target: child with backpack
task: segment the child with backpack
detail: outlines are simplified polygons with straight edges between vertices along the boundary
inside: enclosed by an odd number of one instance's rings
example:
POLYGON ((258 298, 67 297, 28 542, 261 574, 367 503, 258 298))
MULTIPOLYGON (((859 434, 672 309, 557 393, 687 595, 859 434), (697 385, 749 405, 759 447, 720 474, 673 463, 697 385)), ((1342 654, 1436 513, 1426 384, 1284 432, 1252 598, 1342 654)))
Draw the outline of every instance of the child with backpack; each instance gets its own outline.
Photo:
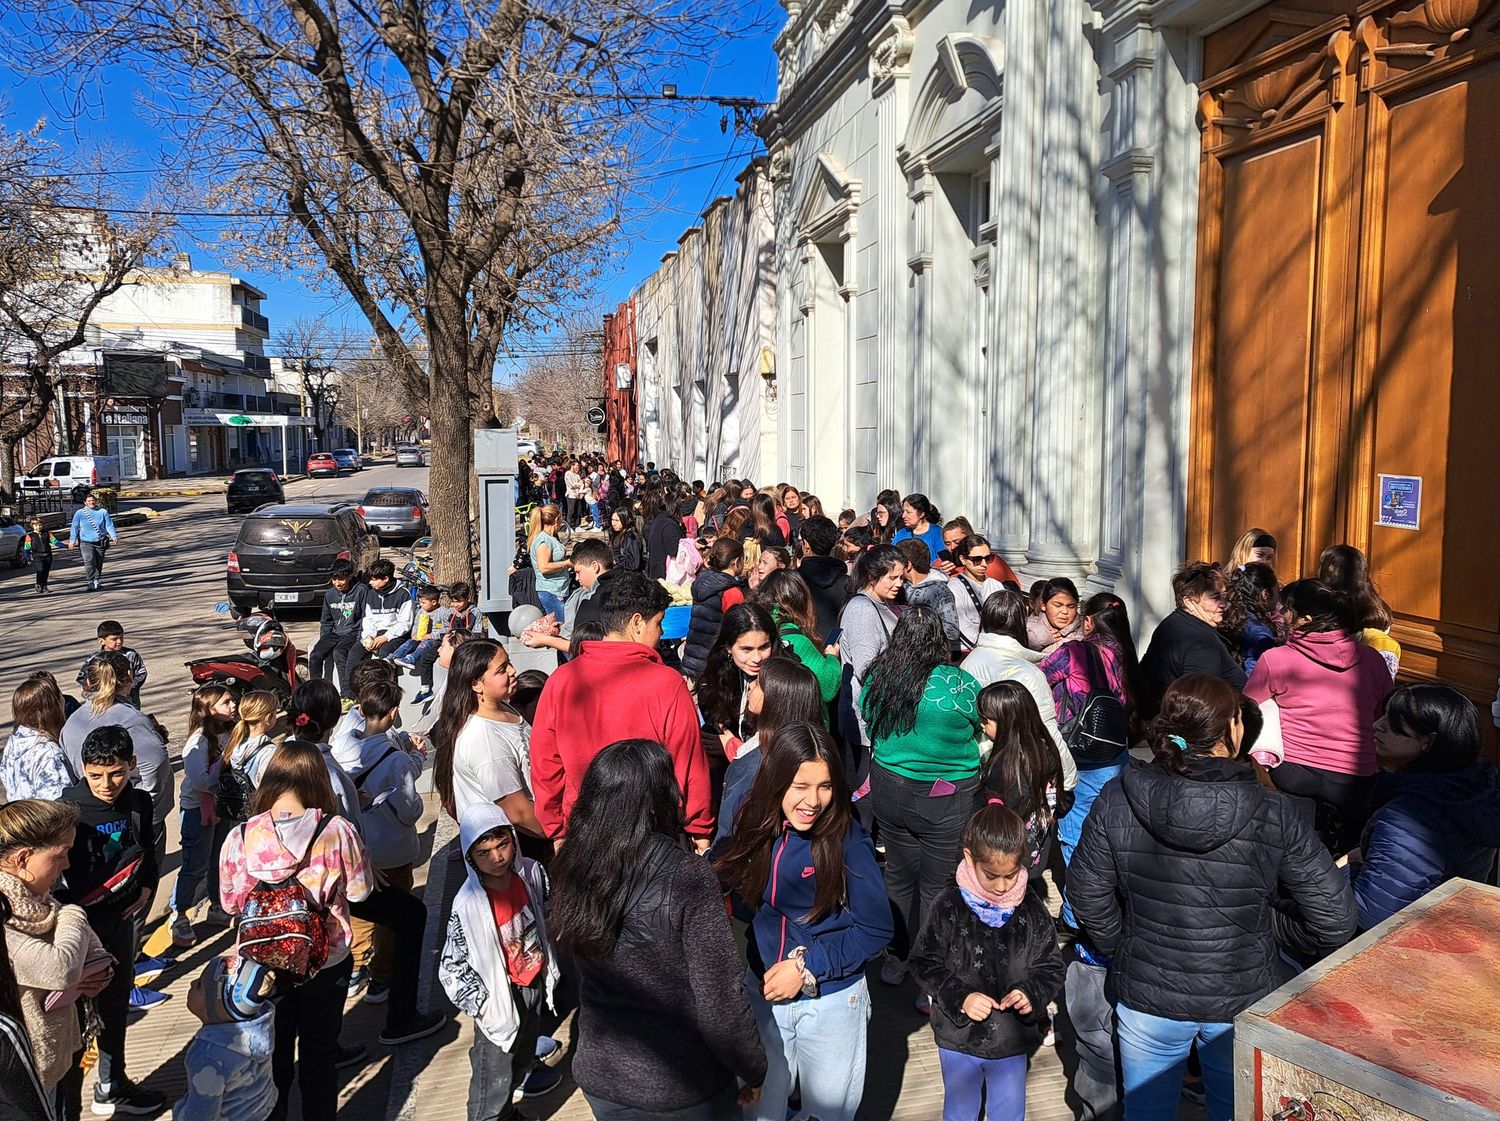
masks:
POLYGON ((87 658, 81 665, 76 678, 86 697, 91 696, 90 680, 90 668, 106 654, 117 653, 125 658, 130 668, 131 676, 130 701, 139 709, 140 691, 147 679, 148 672, 142 657, 136 650, 125 645, 125 631, 122 624, 115 620, 105 620, 98 624, 96 631, 98 650, 87 658))
POLYGON ((214 957, 189 987, 186 1006, 202 1024, 183 1055, 187 1078, 187 1094, 173 1106, 173 1121, 264 1121, 276 1108, 277 1096, 271 1068, 274 1042, 274 1010, 263 988, 270 978, 264 968, 254 963, 237 964, 233 958, 214 957))
POLYGON ((226 926, 229 918, 218 905, 218 855, 230 825, 219 817, 215 803, 222 756, 234 726, 237 709, 235 698, 225 686, 209 684, 199 687, 192 695, 187 736, 183 749, 183 777, 179 799, 182 856, 179 873, 173 893, 169 925, 174 945, 185 949, 197 943, 190 914, 196 903, 197 887, 208 876, 209 922, 226 926))
POLYGON ((261 775, 277 748, 273 736, 280 713, 280 699, 273 692, 257 690, 244 694, 239 701, 238 716, 222 754, 215 789, 215 807, 217 816, 229 822, 240 822, 248 819, 250 802, 261 775))
POLYGON ((365 899, 375 886, 363 845, 353 825, 339 815, 324 759, 315 744, 291 738, 272 754, 261 773, 250 808, 251 817, 226 837, 219 866, 224 910, 240 916, 237 945, 240 958, 266 966, 273 974, 278 994, 272 1068, 278 1098, 272 1118, 285 1118, 294 1077, 300 1089, 303 1117, 332 1118, 337 1112, 338 1080, 335 1067, 343 1008, 350 971, 350 902, 365 899))
POLYGON ((491 803, 476 802, 459 811, 460 840, 468 877, 454 901, 439 969, 440 982, 455 1005, 475 1019, 467 1116, 470 1121, 512 1121, 520 1116, 512 1108, 512 1095, 534 1060, 544 1014, 553 1003, 558 976, 557 958, 546 928, 547 877, 538 864, 520 854, 517 834, 503 810, 491 803))
MULTIPOLYGON (((395 732, 403 693, 398 685, 388 680, 368 684, 360 696, 359 710, 365 722, 362 730, 351 733, 358 746, 358 756, 347 770, 358 792, 363 835, 370 863, 379 871, 385 890, 412 894, 414 866, 421 850, 416 827, 425 808, 414 784, 425 763, 425 750, 406 746, 413 741, 395 732)), ((355 939, 355 969, 370 971, 366 1003, 381 1003, 390 996, 395 955, 392 934, 386 927, 376 927, 369 939, 355 939)), ((361 921, 356 915, 356 935, 361 921)), ((414 1007, 415 991, 410 998, 414 1007)))
POLYGON ((971 1121, 982 1113, 990 1121, 1024 1121, 1028 1055, 1039 1046, 1047 1004, 1060 992, 1066 965, 1057 945, 1055 925, 1038 893, 1029 890, 1025 858, 1031 842, 1023 819, 995 799, 972 814, 963 834, 963 855, 954 881, 944 888, 928 915, 909 956, 909 971, 924 991, 932 994, 932 1020, 944 1085, 943 1121, 971 1121))
POLYGON ((94 1001, 99 1018, 97 1081, 91 1105, 94 1113, 151 1114, 162 1108, 162 1099, 134 1085, 125 1075, 125 1035, 133 979, 130 967, 138 955, 136 914, 149 905, 159 877, 152 798, 130 781, 136 754, 128 729, 113 724, 91 730, 83 742, 82 779, 64 793, 63 801, 77 808, 79 817, 63 883, 54 892, 61 902, 81 905, 101 944, 117 962, 110 982, 94 1001))

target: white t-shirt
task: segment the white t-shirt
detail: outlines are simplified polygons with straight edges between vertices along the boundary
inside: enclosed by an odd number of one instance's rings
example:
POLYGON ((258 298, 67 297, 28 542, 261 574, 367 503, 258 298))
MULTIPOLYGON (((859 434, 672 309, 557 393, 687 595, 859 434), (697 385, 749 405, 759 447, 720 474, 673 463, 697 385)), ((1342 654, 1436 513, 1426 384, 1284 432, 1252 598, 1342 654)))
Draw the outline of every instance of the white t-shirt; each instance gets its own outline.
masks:
POLYGON ((530 726, 522 718, 514 723, 505 723, 475 715, 470 716, 456 739, 453 763, 453 793, 456 812, 476 803, 494 803, 518 791, 524 791, 530 800, 529 771, 530 726))

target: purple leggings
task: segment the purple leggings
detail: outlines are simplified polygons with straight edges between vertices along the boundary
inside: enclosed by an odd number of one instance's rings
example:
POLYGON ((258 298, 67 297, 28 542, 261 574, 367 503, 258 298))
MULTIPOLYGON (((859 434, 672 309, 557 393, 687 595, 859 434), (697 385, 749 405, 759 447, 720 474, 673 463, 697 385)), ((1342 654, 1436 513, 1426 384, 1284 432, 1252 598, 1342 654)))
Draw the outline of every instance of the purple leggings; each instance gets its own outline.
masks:
POLYGON ((1028 1070, 1027 1056, 1020 1055, 999 1059, 984 1059, 940 1048, 938 1052, 944 1087, 943 1121, 975 1121, 983 1115, 987 1121, 1023 1121, 1025 1114, 1026 1082, 1028 1070))

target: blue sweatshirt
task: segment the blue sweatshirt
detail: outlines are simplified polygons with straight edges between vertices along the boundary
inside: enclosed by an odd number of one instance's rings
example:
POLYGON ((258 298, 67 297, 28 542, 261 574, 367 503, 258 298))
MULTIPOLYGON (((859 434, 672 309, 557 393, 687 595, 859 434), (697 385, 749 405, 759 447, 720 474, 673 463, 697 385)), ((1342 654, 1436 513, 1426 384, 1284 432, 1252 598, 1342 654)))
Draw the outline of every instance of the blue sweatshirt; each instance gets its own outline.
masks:
POLYGON ((831 914, 812 924, 804 921, 815 901, 815 878, 811 844, 806 836, 787 826, 773 843, 771 871, 761 904, 752 921, 748 955, 750 968, 759 976, 764 976, 766 965, 785 959, 798 945, 807 947, 805 963, 818 982, 819 996, 853 986, 862 977, 865 964, 884 950, 895 933, 892 912, 871 839, 857 822, 851 821, 844 843, 845 903, 831 914))

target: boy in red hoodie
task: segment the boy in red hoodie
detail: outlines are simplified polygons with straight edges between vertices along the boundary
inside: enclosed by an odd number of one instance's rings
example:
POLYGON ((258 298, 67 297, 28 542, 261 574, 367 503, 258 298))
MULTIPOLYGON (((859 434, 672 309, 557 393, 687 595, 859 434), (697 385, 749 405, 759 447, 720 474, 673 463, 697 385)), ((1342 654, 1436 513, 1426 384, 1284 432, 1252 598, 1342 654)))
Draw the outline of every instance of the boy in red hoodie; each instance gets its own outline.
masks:
POLYGON ((714 835, 709 774, 696 707, 680 674, 664 665, 656 650, 669 597, 660 585, 642 573, 623 573, 610 582, 600 604, 600 620, 606 632, 603 641, 584 642, 579 656, 562 665, 550 676, 538 702, 531 738, 531 773, 536 817, 554 841, 565 835, 567 819, 588 766, 604 747, 622 739, 643 738, 663 744, 671 756, 683 799, 686 830, 702 851, 714 835))

